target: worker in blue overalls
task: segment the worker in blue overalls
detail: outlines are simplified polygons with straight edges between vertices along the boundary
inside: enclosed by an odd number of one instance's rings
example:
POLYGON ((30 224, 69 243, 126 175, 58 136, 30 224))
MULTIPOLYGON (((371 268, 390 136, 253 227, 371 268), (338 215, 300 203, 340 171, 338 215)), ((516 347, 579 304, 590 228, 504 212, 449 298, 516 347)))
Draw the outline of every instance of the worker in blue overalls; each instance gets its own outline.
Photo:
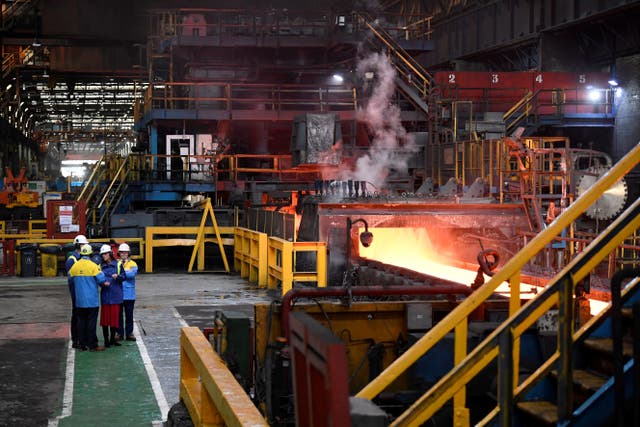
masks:
POLYGON ((81 246, 89 243, 87 239, 84 235, 77 235, 74 239, 74 250, 68 257, 65 263, 65 268, 67 276, 68 284, 72 305, 72 311, 70 323, 70 331, 72 343, 72 347, 78 349, 80 348, 79 340, 78 336, 77 317, 75 298, 75 292, 73 288, 73 281, 69 276, 69 271, 74 264, 81 258, 80 251, 81 246))

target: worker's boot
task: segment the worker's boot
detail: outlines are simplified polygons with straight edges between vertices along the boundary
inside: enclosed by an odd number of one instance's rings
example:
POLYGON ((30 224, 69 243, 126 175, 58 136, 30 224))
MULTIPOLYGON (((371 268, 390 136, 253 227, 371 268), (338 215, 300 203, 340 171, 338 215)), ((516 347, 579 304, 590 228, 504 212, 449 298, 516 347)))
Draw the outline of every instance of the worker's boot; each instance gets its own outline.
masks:
POLYGON ((116 339, 116 332, 115 328, 111 328, 111 334, 110 341, 110 345, 117 346, 121 346, 121 345, 116 339))
POLYGON ((110 348, 109 333, 109 327, 107 326, 103 326, 102 328, 103 332, 104 346, 108 348, 109 346, 110 348))

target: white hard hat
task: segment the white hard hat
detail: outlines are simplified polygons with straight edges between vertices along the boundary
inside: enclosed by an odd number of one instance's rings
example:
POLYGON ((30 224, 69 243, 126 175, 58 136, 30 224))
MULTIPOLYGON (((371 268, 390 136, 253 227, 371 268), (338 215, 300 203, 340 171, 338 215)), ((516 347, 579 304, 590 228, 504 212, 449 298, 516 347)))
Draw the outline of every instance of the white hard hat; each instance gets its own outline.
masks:
POLYGON ((93 251, 92 247, 88 244, 84 244, 81 248, 80 250, 80 254, 83 255, 90 255, 94 252, 93 251))
POLYGON ((77 235, 74 239, 74 244, 87 244, 89 243, 85 235, 77 235))
POLYGON ((103 244, 100 249, 100 254, 111 253, 112 251, 111 246, 107 244, 103 244))
POLYGON ((119 245, 118 251, 121 252, 130 252, 130 248, 128 244, 124 243, 123 243, 119 245))

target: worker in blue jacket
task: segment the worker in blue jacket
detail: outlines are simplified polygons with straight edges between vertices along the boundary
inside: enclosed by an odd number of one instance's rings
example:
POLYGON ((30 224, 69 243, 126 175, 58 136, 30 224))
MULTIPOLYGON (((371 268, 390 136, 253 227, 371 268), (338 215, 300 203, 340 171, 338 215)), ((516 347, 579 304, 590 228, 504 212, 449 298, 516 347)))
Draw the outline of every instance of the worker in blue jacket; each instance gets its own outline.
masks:
POLYGON ((119 337, 125 337, 129 341, 136 341, 133 331, 133 314, 136 297, 135 284, 135 280, 138 270, 137 264, 129 257, 130 253, 130 246, 126 243, 121 243, 118 249, 118 254, 120 258, 118 265, 118 278, 122 281, 123 291, 123 302, 120 309, 119 330, 119 337))
POLYGON ((89 243, 81 246, 80 252, 81 258, 73 264, 69 271, 69 275, 72 280, 75 293, 75 301, 78 320, 78 330, 80 350, 98 351, 102 351, 106 348, 98 346, 98 341, 96 333, 97 321, 100 303, 99 299, 99 284, 106 284, 106 278, 99 266, 90 259, 93 251, 89 243))
POLYGON ((105 347, 116 346, 120 346, 115 337, 119 326, 119 322, 120 306, 123 301, 123 293, 122 284, 118 279, 117 269, 119 263, 114 259, 111 246, 107 244, 101 245, 100 254, 102 261, 99 266, 106 277, 107 282, 101 285, 101 297, 100 324, 102 328, 105 347))
POLYGON ((72 310, 70 324, 70 330, 72 343, 72 347, 77 349, 80 348, 77 322, 78 323, 75 300, 75 292, 73 288, 73 281, 69 275, 70 268, 81 258, 80 251, 81 246, 89 243, 87 239, 84 235, 77 235, 74 239, 74 250, 68 257, 65 262, 65 268, 67 275, 68 286, 71 298, 72 306, 72 310))

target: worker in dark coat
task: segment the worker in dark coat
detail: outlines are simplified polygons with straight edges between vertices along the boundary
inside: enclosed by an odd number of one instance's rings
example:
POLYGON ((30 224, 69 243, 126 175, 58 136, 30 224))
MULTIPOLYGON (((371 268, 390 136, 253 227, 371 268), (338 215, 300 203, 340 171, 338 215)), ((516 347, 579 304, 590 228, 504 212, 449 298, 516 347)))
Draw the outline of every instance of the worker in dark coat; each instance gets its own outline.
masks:
POLYGON ((77 323, 78 323, 75 299, 75 292, 73 288, 73 281, 69 276, 69 269, 81 258, 80 251, 81 246, 89 243, 87 239, 84 235, 77 235, 74 239, 74 250, 67 258, 65 264, 65 268, 67 276, 68 286, 71 298, 72 306, 72 310, 70 324, 70 330, 72 343, 72 347, 77 349, 80 348, 77 323))
POLYGON ((122 345, 116 341, 116 336, 119 326, 119 317, 120 305, 123 301, 123 293, 122 284, 118 277, 117 271, 118 265, 112 254, 112 249, 110 245, 104 243, 100 250, 100 255, 102 259, 100 267, 107 280, 101 287, 101 300, 100 323, 102 328, 105 347, 116 346, 122 345))
POLYGON ((75 293, 75 302, 78 319, 78 330, 80 350, 98 351, 102 351, 106 348, 98 346, 98 341, 96 333, 97 321, 99 309, 99 285, 106 283, 106 278, 99 266, 89 259, 94 251, 88 243, 81 247, 80 252, 81 258, 73 264, 69 271, 70 278, 73 282, 73 286, 75 293))

